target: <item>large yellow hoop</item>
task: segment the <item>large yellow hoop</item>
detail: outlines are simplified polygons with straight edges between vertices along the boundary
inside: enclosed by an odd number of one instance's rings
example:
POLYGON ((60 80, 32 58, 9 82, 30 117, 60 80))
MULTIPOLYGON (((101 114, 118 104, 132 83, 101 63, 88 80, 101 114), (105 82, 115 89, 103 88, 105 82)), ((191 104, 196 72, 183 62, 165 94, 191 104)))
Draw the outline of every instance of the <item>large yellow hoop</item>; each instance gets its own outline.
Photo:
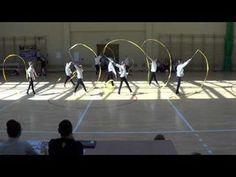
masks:
POLYGON ((2 70, 4 79, 6 82, 7 80, 5 72, 5 64, 8 59, 12 57, 16 57, 20 59, 22 61, 23 61, 25 69, 26 81, 27 79, 27 73, 26 75, 27 69, 26 64, 23 58, 20 56, 16 54, 11 54, 9 55, 4 59, 3 64, 2 70))
MULTIPOLYGON (((77 43, 75 44, 68 49, 68 52, 73 62, 73 60, 74 60, 71 54, 71 50, 77 46, 81 46, 87 49, 92 52, 95 56, 96 58, 97 56, 97 55, 95 51, 90 47, 87 45, 83 43, 77 43)), ((97 83, 100 79, 101 73, 101 65, 99 68, 99 74, 97 79, 97 83)), ((70 80, 74 78, 76 76, 76 72, 73 72, 73 75, 70 79, 70 80)))
MULTIPOLYGON (((172 69, 172 60, 171 55, 167 47, 160 41, 156 39, 147 39, 142 43, 142 47, 144 46, 146 42, 153 41, 161 45, 166 51, 168 55, 170 64, 169 73, 167 80, 163 86, 162 85, 161 89, 165 87, 168 83, 171 77, 172 69)), ((147 65, 148 67, 148 72, 147 79, 149 82, 150 74, 150 69, 148 59, 150 58, 146 58, 147 65)), ((152 62, 152 59, 151 60, 152 62)))
POLYGON ((193 59, 195 55, 195 54, 200 53, 203 57, 206 64, 206 73, 204 79, 201 84, 200 86, 200 90, 198 91, 196 91, 192 93, 187 93, 184 95, 191 95, 189 96, 196 94, 197 93, 201 93, 199 92, 203 91, 203 87, 207 79, 209 71, 209 65, 208 60, 205 54, 199 49, 198 48, 192 57, 193 59))

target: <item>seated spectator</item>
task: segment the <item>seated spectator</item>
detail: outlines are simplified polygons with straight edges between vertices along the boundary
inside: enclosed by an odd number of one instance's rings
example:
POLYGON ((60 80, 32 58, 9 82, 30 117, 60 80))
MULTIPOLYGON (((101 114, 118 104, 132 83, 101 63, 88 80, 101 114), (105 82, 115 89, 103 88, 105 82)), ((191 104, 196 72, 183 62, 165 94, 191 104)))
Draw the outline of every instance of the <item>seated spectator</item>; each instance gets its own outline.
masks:
POLYGON ((160 134, 156 135, 157 136, 153 139, 156 140, 165 140, 165 139, 164 135, 160 134))
POLYGON ((9 139, 3 142, 0 146, 0 154, 3 155, 37 155, 32 146, 28 143, 24 141, 20 141, 19 139, 21 135, 21 127, 20 123, 14 120, 9 120, 6 124, 7 128, 7 132, 9 139))
POLYGON ((81 142, 77 141, 73 138, 72 129, 72 125, 70 121, 68 120, 64 120, 59 123, 58 131, 61 136, 61 138, 49 140, 49 155, 57 155, 61 156, 68 155, 78 156, 79 155, 83 155, 83 146, 81 142))

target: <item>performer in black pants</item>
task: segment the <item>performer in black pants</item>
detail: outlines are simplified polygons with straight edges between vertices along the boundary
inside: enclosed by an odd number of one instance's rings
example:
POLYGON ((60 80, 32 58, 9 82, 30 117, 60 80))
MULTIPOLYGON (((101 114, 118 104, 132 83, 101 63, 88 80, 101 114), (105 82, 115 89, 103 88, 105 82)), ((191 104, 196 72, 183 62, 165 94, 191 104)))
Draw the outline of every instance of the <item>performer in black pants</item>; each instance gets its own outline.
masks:
POLYGON ((158 86, 158 83, 156 78, 157 64, 157 59, 153 60, 152 59, 151 68, 151 74, 149 82, 149 85, 151 85, 152 79, 153 81, 153 78, 158 86))
POLYGON ((100 63, 100 60, 102 57, 103 56, 99 55, 96 57, 95 57, 94 61, 95 59, 95 63, 96 75, 100 74, 99 73, 100 63))
POLYGON ((116 65, 119 69, 120 79, 120 84, 118 92, 119 95, 121 90, 121 89, 123 82, 123 80, 126 84, 131 94, 132 92, 132 91, 127 81, 127 75, 125 63, 122 61, 120 66, 120 64, 115 64, 115 67, 116 65))
POLYGON ((87 92, 86 88, 83 82, 83 72, 82 65, 78 65, 74 64, 75 68, 76 68, 77 76, 77 82, 76 86, 74 90, 74 93, 76 93, 76 91, 79 85, 81 84, 83 87, 85 91, 86 92, 87 92))
POLYGON ((29 94, 29 90, 31 86, 33 93, 34 94, 35 94, 33 81, 35 80, 35 77, 38 77, 36 72, 35 71, 34 66, 33 68, 33 63, 31 62, 29 62, 29 68, 27 70, 27 74, 29 82, 29 85, 26 93, 29 94))
POLYGON ((66 78, 64 83, 64 87, 65 87, 68 80, 70 80, 73 85, 75 85, 75 84, 71 78, 72 76, 72 72, 70 68, 70 66, 72 63, 73 62, 68 62, 67 64, 66 62, 65 70, 66 78))
POLYGON ((176 69, 176 73, 178 84, 177 85, 176 94, 179 94, 179 90, 181 83, 181 79, 184 75, 184 67, 188 65, 192 58, 188 59, 186 62, 182 63, 180 61, 179 59, 178 61, 178 65, 176 69))
POLYGON ((113 80, 111 82, 112 86, 114 86, 113 77, 113 73, 116 77, 116 72, 114 66, 113 65, 113 61, 111 59, 107 59, 109 60, 108 69, 108 76, 106 82, 110 80, 113 80))

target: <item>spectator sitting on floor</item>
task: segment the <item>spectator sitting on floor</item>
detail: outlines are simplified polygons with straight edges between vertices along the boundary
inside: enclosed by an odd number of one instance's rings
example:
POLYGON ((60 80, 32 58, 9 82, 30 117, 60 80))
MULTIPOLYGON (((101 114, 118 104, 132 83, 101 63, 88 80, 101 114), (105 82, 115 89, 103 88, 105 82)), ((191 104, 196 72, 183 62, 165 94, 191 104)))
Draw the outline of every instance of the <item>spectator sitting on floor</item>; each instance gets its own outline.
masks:
POLYGON ((21 135, 21 127, 20 123, 12 119, 13 120, 9 120, 6 124, 7 128, 7 132, 9 139, 3 142, 0 146, 0 154, 3 155, 37 155, 36 151, 33 148, 30 144, 24 141, 20 141, 19 139, 21 135))
POLYGON ((54 155, 60 156, 71 155, 76 156, 83 155, 83 146, 81 142, 75 140, 72 133, 72 125, 70 121, 68 120, 64 120, 59 123, 58 131, 61 136, 61 138, 49 140, 49 155, 54 155))

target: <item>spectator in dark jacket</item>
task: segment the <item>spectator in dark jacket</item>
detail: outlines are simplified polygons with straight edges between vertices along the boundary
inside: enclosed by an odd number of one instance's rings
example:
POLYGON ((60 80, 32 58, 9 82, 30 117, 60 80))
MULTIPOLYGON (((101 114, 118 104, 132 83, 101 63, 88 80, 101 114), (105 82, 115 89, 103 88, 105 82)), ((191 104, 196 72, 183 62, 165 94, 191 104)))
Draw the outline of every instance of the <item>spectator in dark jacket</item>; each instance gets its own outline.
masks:
POLYGON ((58 131, 61 136, 61 138, 53 139, 49 141, 49 155, 57 155, 61 156, 66 155, 71 155, 76 156, 83 155, 83 146, 81 142, 77 141, 73 138, 72 129, 72 125, 70 121, 68 120, 64 120, 60 122, 58 129, 58 131))

